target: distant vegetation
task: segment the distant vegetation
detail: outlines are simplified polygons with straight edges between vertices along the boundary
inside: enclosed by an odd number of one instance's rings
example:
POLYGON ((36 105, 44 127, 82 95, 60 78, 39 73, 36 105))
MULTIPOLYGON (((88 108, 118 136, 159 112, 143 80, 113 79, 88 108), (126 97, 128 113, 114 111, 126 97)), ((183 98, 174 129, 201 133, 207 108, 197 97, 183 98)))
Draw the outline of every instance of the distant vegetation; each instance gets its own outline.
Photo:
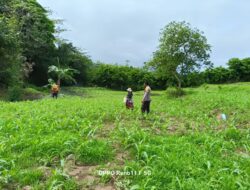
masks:
MULTIPOLYGON (((167 25, 161 33, 160 43, 159 47, 154 54, 154 59, 145 64, 143 68, 137 68, 130 66, 114 65, 100 62, 94 63, 88 55, 66 40, 58 38, 58 34, 64 30, 60 27, 61 20, 53 20, 48 17, 48 11, 44 8, 35 0, 1 0, 0 3, 0 76, 0 88, 15 88, 9 92, 32 85, 41 86, 47 85, 49 77, 57 81, 56 75, 48 72, 49 67, 53 65, 62 69, 71 69, 78 70, 72 76, 78 85, 107 87, 109 88, 123 90, 130 86, 136 90, 141 89, 142 85, 145 80, 149 81, 152 87, 156 89, 165 89, 169 86, 180 86, 185 87, 194 86, 198 86, 205 83, 221 84, 226 83, 250 81, 250 58, 241 59, 235 58, 229 60, 226 67, 213 67, 209 59, 210 47, 204 34, 197 29, 191 27, 191 25, 185 22, 173 22, 167 25), (207 69, 203 66, 209 66, 207 69)), ((72 85, 72 80, 62 79, 62 85, 72 85)))

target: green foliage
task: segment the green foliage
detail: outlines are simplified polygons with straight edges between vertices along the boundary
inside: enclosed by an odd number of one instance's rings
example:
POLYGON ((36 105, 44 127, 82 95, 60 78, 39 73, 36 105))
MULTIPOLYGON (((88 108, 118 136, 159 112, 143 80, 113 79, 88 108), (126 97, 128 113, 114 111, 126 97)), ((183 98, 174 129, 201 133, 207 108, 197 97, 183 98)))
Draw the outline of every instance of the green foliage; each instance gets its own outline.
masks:
POLYGON ((79 72, 74 74, 74 78, 75 78, 77 83, 82 85, 86 85, 91 79, 89 74, 92 63, 91 59, 84 53, 75 47, 74 47, 72 43, 68 43, 64 41, 60 41, 58 44, 58 47, 56 51, 58 57, 60 61, 60 65, 64 67, 69 67, 78 71, 79 72))
POLYGON ((83 84, 87 84, 87 74, 89 66, 92 63, 89 57, 76 48, 70 43, 65 42, 58 44, 58 47, 55 46, 56 38, 55 39, 56 30, 55 28, 56 22, 48 18, 48 11, 44 8, 35 0, 30 0, 20 1, 16 0, 6 1, 1 0, 0 19, 0 65, 1 69, 0 74, 0 87, 16 85, 17 81, 23 81, 37 85, 46 85, 48 78, 48 67, 55 64, 57 56, 62 62, 62 66, 66 68, 69 67, 80 71, 76 75, 77 82, 83 84))
POLYGON ((98 63, 93 65, 92 70, 91 76, 92 80, 92 84, 103 87, 120 90, 125 90, 129 87, 130 87, 134 90, 139 90, 143 89, 143 85, 145 81, 148 81, 151 87, 155 89, 161 89, 165 88, 166 81, 159 79, 157 79, 154 73, 142 68, 135 68, 131 66, 112 65, 108 64, 98 63))
POLYGON ((182 89, 181 89, 174 87, 168 87, 166 91, 169 98, 177 98, 183 96, 185 93, 186 92, 182 89))
POLYGON ((18 17, 20 37, 21 41, 22 50, 22 54, 26 61, 30 63, 34 63, 33 71, 30 75, 30 81, 38 85, 46 83, 47 79, 47 69, 49 65, 53 64, 54 58, 55 44, 54 46, 55 38, 54 34, 55 32, 55 25, 53 21, 47 17, 48 12, 35 0, 29 0, 25 1, 16 1, 13 6, 14 14, 18 17))
POLYGON ((207 83, 213 84, 217 84, 230 83, 234 82, 245 81, 245 82, 250 81, 250 77, 249 79, 250 73, 250 58, 245 58, 241 60, 237 58, 232 58, 234 59, 230 59, 228 63, 228 68, 220 67, 211 68, 201 72, 201 76, 200 81, 202 81, 202 79, 207 83))
POLYGON ((198 86, 204 83, 223 83, 243 81, 250 81, 249 57, 241 60, 236 58, 229 60, 227 68, 220 67, 206 70, 203 72, 197 72, 202 66, 210 66, 209 57, 210 48, 205 37, 202 32, 185 22, 171 22, 162 30, 158 49, 154 54, 153 60, 142 68, 135 68, 128 66, 123 66, 103 64, 99 63, 93 64, 89 56, 67 41, 55 38, 57 31, 56 26, 59 22, 48 18, 48 11, 44 8, 35 0, 17 1, 19 0, 2 0, 0 3, 0 65, 1 69, 0 74, 0 87, 19 86, 23 85, 28 86, 27 82, 37 85, 43 85, 47 84, 49 67, 55 65, 59 68, 67 68, 62 72, 64 77, 63 82, 68 86, 73 81, 80 85, 91 85, 123 90, 130 86, 135 90, 141 89, 144 82, 148 81, 154 89, 166 89, 166 83, 185 87, 192 86, 198 86), (79 72, 73 73, 66 69, 71 68, 79 72), (60 59, 60 65, 56 64, 60 59))
POLYGON ((19 43, 16 24, 17 22, 15 18, 9 18, 7 17, 5 12, 0 12, 0 29, 1 27, 0 34, 0 69, 1 67, 0 74, 0 87, 4 87, 15 84, 20 80, 20 76, 19 69, 20 71, 21 61, 19 43))
POLYGON ((14 180, 17 180, 20 184, 20 185, 24 186, 29 185, 33 185, 41 183, 41 182, 43 179, 43 173, 41 171, 37 170, 25 170, 27 171, 23 171, 19 173, 16 177, 18 178, 14 180))
POLYGON ((40 99, 44 97, 44 93, 41 93, 43 92, 37 90, 33 88, 27 88, 23 89, 22 101, 23 100, 35 100, 40 99))
POLYGON ((54 42, 54 24, 47 16, 47 12, 37 1, 33 0, 20 1, 16 0, 12 0, 8 1, 1 1, 0 18, 0 25, 1 29, 0 34, 0 64, 1 68, 0 77, 0 83, 9 86, 16 85, 15 83, 22 80, 23 69, 28 62, 30 66, 35 64, 34 70, 31 74, 31 80, 37 84, 38 84, 45 80, 46 82, 48 64, 52 62, 53 56, 53 51, 55 47, 54 42))
MULTIPOLYGON (((82 88, 72 87, 68 89, 83 95, 83 97, 67 96, 56 101, 48 98, 42 100, 10 103, 6 102, 0 102, 0 189, 22 189, 24 185, 29 185, 36 189, 81 189, 70 175, 64 172, 62 162, 66 163, 68 156, 74 154, 78 165, 96 165, 107 170, 113 170, 112 165, 116 166, 115 170, 137 172, 137 175, 127 175, 115 177, 116 183, 121 187, 129 189, 181 189, 219 189, 226 190, 250 189, 249 168, 250 142, 249 129, 250 101, 248 97, 250 92, 249 83, 240 83, 229 85, 219 85, 223 88, 219 90, 218 85, 205 85, 200 88, 185 88, 186 95, 177 99, 167 97, 164 91, 153 91, 151 113, 146 117, 142 118, 140 110, 142 91, 134 92, 134 101, 135 107, 133 111, 127 111, 122 102, 125 92, 115 91, 99 88, 82 88), (42 175, 38 168, 43 166, 49 167, 52 174, 48 176, 42 175), (227 121, 217 120, 217 113, 223 113, 227 115, 227 121), (117 163, 117 153, 125 153, 123 157, 124 164, 117 163)), ((110 179, 109 175, 102 177, 101 181, 106 182, 110 179)))
POLYGON ((232 80, 237 82, 242 81, 250 81, 250 58, 246 58, 241 60, 237 58, 232 58, 234 59, 230 59, 228 63, 229 69, 231 76, 231 78, 232 80))
POLYGON ((165 89, 168 82, 170 86, 176 84, 180 87, 198 86, 204 83, 220 84, 224 83, 244 81, 250 81, 250 63, 249 58, 242 59, 234 58, 228 61, 228 68, 221 67, 208 69, 202 72, 197 71, 204 66, 211 66, 209 59, 210 46, 202 32, 185 22, 172 22, 163 29, 160 35, 160 43, 158 48, 154 55, 153 60, 143 68, 135 68, 128 66, 109 65, 99 63, 93 64, 89 56, 67 41, 55 38, 56 33, 61 31, 56 30, 56 25, 60 22, 51 20, 48 16, 48 11, 44 8, 35 0, 27 0, 23 1, 13 0, 0 0, 0 65, 1 69, 0 74, 0 88, 23 85, 28 86, 27 82, 37 85, 43 85, 47 84, 49 66, 57 65, 62 68, 71 68, 79 72, 69 74, 71 71, 66 71, 64 83, 69 86, 73 80, 80 85, 91 85, 123 90, 130 86, 135 90, 141 89, 144 81, 148 81, 154 89, 165 89), (56 64, 58 58, 61 65, 56 64), (151 66, 154 70, 148 70, 151 66))
POLYGON ((225 68, 221 67, 215 67, 217 68, 212 68, 205 70, 202 74, 204 78, 204 79, 207 83, 214 84, 220 84, 230 82, 230 78, 231 74, 229 70, 225 68))
POLYGON ((77 73, 78 73, 78 71, 74 69, 70 68, 63 68, 52 65, 53 66, 49 66, 48 71, 48 73, 52 73, 52 74, 54 73, 56 75, 57 79, 58 82, 56 82, 60 85, 61 84, 61 80, 67 81, 68 82, 72 82, 76 83, 75 79, 73 77, 74 74, 77 73))
POLYGON ((209 85, 206 83, 204 83, 201 87, 205 88, 204 89, 204 90, 208 90, 209 89, 209 85))
POLYGON ((9 87, 8 90, 7 97, 9 98, 6 98, 10 101, 18 101, 22 100, 23 90, 24 89, 19 86, 12 86, 14 87, 9 87))
POLYGON ((50 179, 46 185, 45 189, 58 190, 77 190, 79 189, 77 183, 71 179, 66 175, 59 170, 56 170, 54 174, 50 179))
POLYGON ((14 102, 16 101, 33 100, 35 100, 40 99, 44 97, 44 93, 33 88, 23 88, 19 86, 13 86, 8 88, 7 94, 5 99, 8 99, 6 100, 14 102))
POLYGON ((105 142, 98 140, 90 140, 80 145, 77 150, 78 156, 77 154, 77 159, 83 163, 84 164, 94 164, 103 163, 111 159, 113 155, 111 146, 106 142, 105 142))
POLYGON ((238 130, 234 128, 230 128, 225 131, 225 135, 224 135, 226 140, 233 140, 238 141, 242 138, 242 134, 241 134, 240 130, 238 130))
POLYGON ((149 62, 149 65, 156 69, 161 75, 165 76, 169 76, 176 79, 178 84, 178 88, 181 88, 181 85, 185 76, 191 72, 201 68, 203 66, 211 66, 211 62, 208 61, 209 58, 210 46, 207 42, 206 38, 200 30, 191 28, 190 24, 183 22, 170 22, 162 31, 160 35, 160 42, 159 46, 157 50, 154 54, 153 60, 149 62))

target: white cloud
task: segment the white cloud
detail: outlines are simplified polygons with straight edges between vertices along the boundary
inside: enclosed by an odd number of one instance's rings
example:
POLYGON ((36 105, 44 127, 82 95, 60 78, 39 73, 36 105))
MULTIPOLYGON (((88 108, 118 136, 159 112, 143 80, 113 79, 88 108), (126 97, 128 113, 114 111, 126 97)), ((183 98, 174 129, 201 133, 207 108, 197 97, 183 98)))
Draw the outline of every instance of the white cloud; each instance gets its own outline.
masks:
POLYGON ((232 57, 244 57, 249 56, 250 48, 249 44, 250 42, 250 27, 248 24, 250 17, 248 9, 250 6, 250 1, 246 0, 212 0, 208 1, 192 0, 178 0, 172 1, 168 0, 128 0, 124 1, 112 0, 71 0, 73 1, 63 0, 54 1, 48 0, 38 0, 43 6, 48 7, 54 12, 53 17, 65 18, 65 27, 69 30, 63 34, 63 37, 71 41, 77 46, 88 51, 93 60, 100 60, 105 62, 118 63, 124 63, 127 59, 132 64, 137 66, 142 64, 150 58, 158 43, 160 29, 173 20, 180 21, 185 20, 191 23, 191 25, 204 31, 209 43, 213 46, 211 58, 215 65, 223 65, 232 57))

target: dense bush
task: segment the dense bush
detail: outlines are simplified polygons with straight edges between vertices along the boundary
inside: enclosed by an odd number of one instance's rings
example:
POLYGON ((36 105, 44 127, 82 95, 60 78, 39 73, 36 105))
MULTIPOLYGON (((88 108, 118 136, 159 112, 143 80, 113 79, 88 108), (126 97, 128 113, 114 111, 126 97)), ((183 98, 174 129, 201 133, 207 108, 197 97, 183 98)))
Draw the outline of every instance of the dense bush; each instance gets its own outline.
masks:
POLYGON ((143 85, 145 81, 149 82, 150 86, 155 89, 164 89, 166 86, 166 81, 159 78, 158 79, 156 74, 154 73, 142 68, 137 68, 130 66, 114 65, 98 63, 92 67, 91 75, 91 81, 92 85, 95 85, 108 88, 120 90, 124 90, 130 87, 134 90, 139 90, 143 89, 143 85))
POLYGON ((167 88, 166 92, 168 96, 168 97, 173 98, 175 98, 183 96, 185 93, 183 89, 176 88, 172 87, 168 87, 170 88, 167 88))
POLYGON ((216 84, 228 83, 235 82, 249 82, 250 80, 250 58, 246 58, 241 60, 237 58, 233 58, 232 60, 231 58, 227 64, 229 66, 226 68, 222 67, 218 67, 206 70, 205 71, 201 73, 205 82, 207 83, 216 84))
POLYGON ((23 89, 19 86, 12 86, 14 87, 10 87, 8 90, 8 94, 7 96, 9 101, 18 101, 22 99, 23 91, 23 89))

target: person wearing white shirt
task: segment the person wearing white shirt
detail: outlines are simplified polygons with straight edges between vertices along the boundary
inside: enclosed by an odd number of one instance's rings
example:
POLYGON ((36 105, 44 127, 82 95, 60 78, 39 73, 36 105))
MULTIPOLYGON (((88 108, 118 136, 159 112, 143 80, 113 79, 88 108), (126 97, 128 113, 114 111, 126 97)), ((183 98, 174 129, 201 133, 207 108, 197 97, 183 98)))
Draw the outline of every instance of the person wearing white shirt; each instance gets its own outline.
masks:
POLYGON ((142 107, 141 109, 142 113, 148 112, 147 113, 147 115, 150 111, 150 107, 151 97, 151 89, 148 82, 145 82, 144 85, 144 93, 142 101, 142 107))

